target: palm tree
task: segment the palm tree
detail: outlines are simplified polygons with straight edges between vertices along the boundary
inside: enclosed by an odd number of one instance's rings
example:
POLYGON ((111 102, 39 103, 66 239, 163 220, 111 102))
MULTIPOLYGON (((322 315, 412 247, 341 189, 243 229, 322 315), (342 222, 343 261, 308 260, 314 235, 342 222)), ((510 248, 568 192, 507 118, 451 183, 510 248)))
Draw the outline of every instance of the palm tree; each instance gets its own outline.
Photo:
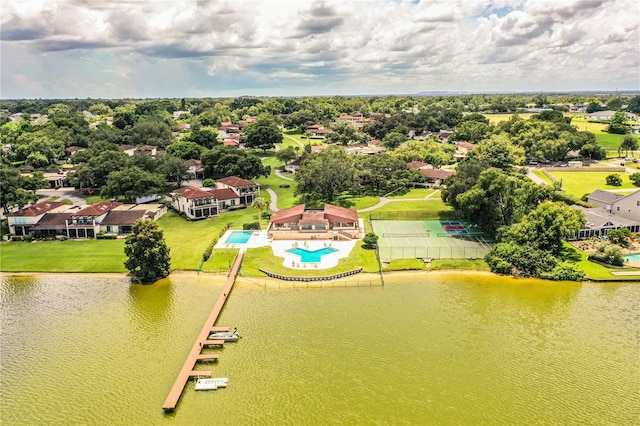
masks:
POLYGON ((258 220, 259 224, 259 228, 262 229, 261 222, 262 212, 267 209, 269 205, 266 199, 262 197, 256 197, 251 206, 259 210, 258 220))

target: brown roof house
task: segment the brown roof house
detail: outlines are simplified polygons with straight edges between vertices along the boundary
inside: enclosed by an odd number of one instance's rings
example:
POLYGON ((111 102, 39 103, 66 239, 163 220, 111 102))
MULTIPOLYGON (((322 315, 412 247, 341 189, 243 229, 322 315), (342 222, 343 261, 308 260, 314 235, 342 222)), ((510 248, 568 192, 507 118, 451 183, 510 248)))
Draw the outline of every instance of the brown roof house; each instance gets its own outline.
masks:
POLYGON ((69 216, 66 220, 66 228, 68 238, 94 238, 100 230, 100 224, 109 212, 123 203, 104 201, 85 207, 69 216))
POLYGON ((216 183, 217 189, 189 187, 174 190, 171 194, 172 207, 177 211, 185 214, 189 219, 201 219, 218 216, 222 211, 235 209, 250 205, 259 193, 259 186, 253 182, 235 177, 220 178, 216 183))
POLYGON ((350 209, 327 204, 321 209, 306 209, 305 204, 301 204, 293 207, 275 212, 271 218, 268 230, 269 238, 278 239, 332 239, 336 240, 343 239, 349 240, 361 238, 364 228, 358 217, 357 211, 350 209))
POLYGON ((53 201, 43 201, 9 214, 7 216, 10 233, 10 235, 24 236, 29 234, 31 228, 35 225, 49 212, 61 212, 67 209, 67 205, 61 202, 53 201))
POLYGON ((166 213, 167 207, 162 204, 124 204, 110 210, 100 223, 100 231, 111 234, 115 234, 121 236, 127 235, 131 233, 134 222, 139 219, 145 220, 146 219, 157 220, 166 213))

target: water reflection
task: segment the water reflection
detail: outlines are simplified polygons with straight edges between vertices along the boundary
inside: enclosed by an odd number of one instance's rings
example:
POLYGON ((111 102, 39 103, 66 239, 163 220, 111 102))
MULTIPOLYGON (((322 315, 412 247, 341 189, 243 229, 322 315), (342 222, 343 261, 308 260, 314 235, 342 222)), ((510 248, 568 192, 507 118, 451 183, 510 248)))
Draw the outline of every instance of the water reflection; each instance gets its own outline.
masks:
POLYGON ((130 283, 128 289, 128 310, 131 322, 143 328, 150 328, 162 326, 172 319, 173 315, 174 295, 174 286, 170 278, 164 278, 152 284, 140 284, 130 283))

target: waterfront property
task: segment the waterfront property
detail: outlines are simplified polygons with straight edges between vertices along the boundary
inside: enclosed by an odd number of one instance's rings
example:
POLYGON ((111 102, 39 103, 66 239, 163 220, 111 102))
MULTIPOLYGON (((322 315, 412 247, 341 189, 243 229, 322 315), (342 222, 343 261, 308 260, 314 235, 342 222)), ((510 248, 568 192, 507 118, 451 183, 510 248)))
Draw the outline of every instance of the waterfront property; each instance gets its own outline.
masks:
POLYGON ((8 214, 7 218, 11 236, 12 235, 22 236, 29 235, 31 228, 35 225, 48 213, 58 213, 67 209, 67 207, 64 203, 55 201, 45 201, 37 203, 13 213, 8 214))
POLYGON ((217 189, 190 187, 182 188, 175 190, 170 194, 170 198, 173 208, 177 211, 184 214, 191 219, 201 219, 218 216, 221 212, 250 205, 259 194, 259 186, 252 182, 235 177, 228 177, 220 180, 216 183, 217 189))
POLYGON ((640 232, 640 189, 626 196, 614 192, 603 190, 596 190, 587 197, 588 203, 596 207, 588 208, 573 205, 585 214, 586 222, 586 226, 576 234, 576 238, 581 239, 606 235, 609 230, 622 228, 626 228, 633 232, 640 232))
POLYGON ((327 204, 321 209, 306 209, 305 204, 301 204, 293 207, 275 212, 271 218, 268 230, 269 237, 275 240, 307 240, 311 239, 352 240, 361 238, 364 231, 364 225, 358 217, 357 211, 350 209, 327 204))
POLYGON ((282 266, 292 269, 326 269, 334 267, 338 265, 340 259, 348 257, 358 240, 335 241, 319 240, 275 240, 270 244, 274 255, 283 258, 282 266))

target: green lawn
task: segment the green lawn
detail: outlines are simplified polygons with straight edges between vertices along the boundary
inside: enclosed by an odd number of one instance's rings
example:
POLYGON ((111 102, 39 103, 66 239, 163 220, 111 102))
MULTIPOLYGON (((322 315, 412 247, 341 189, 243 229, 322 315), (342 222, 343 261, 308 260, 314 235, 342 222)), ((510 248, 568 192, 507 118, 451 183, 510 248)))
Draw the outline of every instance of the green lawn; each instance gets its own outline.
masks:
POLYGON ((345 196, 333 202, 334 205, 338 205, 352 209, 358 210, 374 206, 381 200, 377 197, 373 196, 345 196))
POLYGON ((426 270, 427 268, 426 264, 422 260, 418 259, 394 259, 385 267, 383 269, 384 272, 396 271, 411 270, 426 270))
POLYGON ((208 261, 203 264, 202 270, 203 272, 228 273, 235 258, 239 251, 239 249, 214 249, 212 254, 208 261))
MULTIPOLYGON (((510 119, 510 117, 515 114, 507 113, 501 113, 499 114, 482 114, 489 120, 491 124, 496 124, 502 121, 506 121, 510 119)), ((533 114, 534 113, 520 113, 522 114, 518 114, 521 118, 525 119, 529 119, 533 114)))
POLYGON ((263 160, 263 164, 271 166, 271 172, 269 176, 256 179, 254 181, 262 185, 270 186, 278 196, 278 200, 277 205, 279 209, 291 207, 298 204, 298 197, 294 195, 295 190, 297 187, 297 182, 280 178, 275 175, 275 168, 279 167, 282 163, 274 157, 268 157, 263 160), (280 187, 280 185, 288 185, 287 189, 280 187))
POLYGON ((563 247, 562 258, 578 264, 585 273, 588 279, 599 280, 610 280, 614 281, 637 280, 640 278, 640 268, 625 268, 624 271, 630 271, 637 270, 638 275, 632 276, 616 276, 611 274, 611 271, 623 271, 619 268, 608 268, 597 263, 592 262, 588 260, 588 253, 579 250, 565 242, 563 247))
POLYGON ((415 198, 423 198, 435 192, 436 191, 432 189, 422 188, 410 188, 407 192, 403 193, 399 191, 398 192, 388 196, 388 198, 396 199, 415 198))
POLYGON ((606 184, 606 177, 612 172, 558 172, 554 171, 549 173, 559 181, 562 180, 562 189, 567 193, 575 196, 579 198, 586 194, 590 193, 597 189, 612 190, 628 188, 632 189, 637 187, 632 184, 627 173, 622 172, 618 173, 621 177, 623 181, 622 186, 617 187, 606 184))
POLYGON ((124 239, 116 240, 80 240, 24 242, 4 242, 0 244, 0 269, 4 272, 121 272, 126 272, 124 265, 125 258, 124 251, 124 239))
POLYGON ((483 260, 459 259, 434 259, 431 263, 430 270, 467 270, 490 271, 489 265, 483 260))
MULTIPOLYGON (((166 242, 171 250, 171 269, 182 270, 198 270, 203 254, 213 239, 218 236, 221 230, 227 222, 232 222, 232 229, 241 229, 244 223, 254 222, 258 220, 258 211, 252 208, 248 208, 224 213, 217 217, 195 221, 186 221, 172 211, 170 211, 157 221, 163 230, 166 242)), ((262 227, 266 226, 264 219, 262 227)))
POLYGON ((452 208, 444 203, 441 199, 434 199, 432 200, 404 201, 391 202, 373 211, 378 212, 384 212, 388 211, 392 212, 405 211, 417 211, 440 212, 451 212, 452 208))
POLYGON ((317 269, 305 270, 291 269, 283 266, 283 258, 274 255, 270 247, 247 249, 246 255, 242 267, 242 274, 249 276, 266 276, 258 270, 261 268, 269 272, 283 275, 300 277, 313 276, 322 276, 331 275, 356 269, 362 266, 363 272, 378 273, 378 265, 374 250, 362 250, 362 242, 358 242, 348 257, 340 260, 338 266, 332 268, 319 270, 317 269))

